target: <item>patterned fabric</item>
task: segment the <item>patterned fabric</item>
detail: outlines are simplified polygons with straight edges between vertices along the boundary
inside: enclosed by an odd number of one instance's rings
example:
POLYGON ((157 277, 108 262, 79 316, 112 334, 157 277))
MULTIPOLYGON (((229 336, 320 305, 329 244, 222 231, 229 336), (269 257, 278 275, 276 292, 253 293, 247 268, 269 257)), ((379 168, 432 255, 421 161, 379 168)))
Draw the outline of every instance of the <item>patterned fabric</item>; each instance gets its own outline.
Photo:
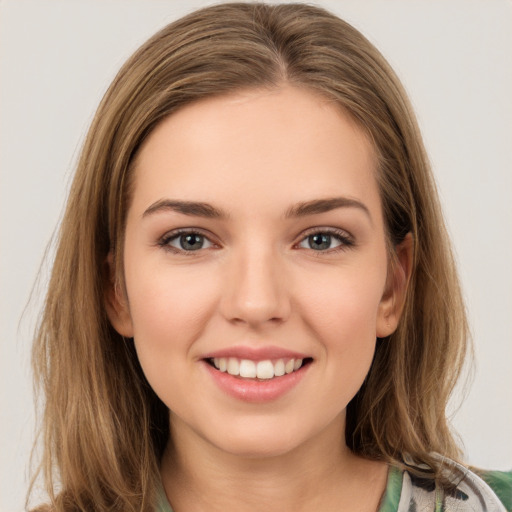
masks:
POLYGON ((512 511, 512 472, 490 471, 484 471, 475 469, 475 471, 493 490, 503 504, 508 512, 512 511))
POLYGON ((471 471, 465 467, 449 459, 443 458, 444 468, 444 475, 453 485, 452 489, 440 485, 435 480, 428 476, 428 468, 411 465, 411 470, 402 471, 395 467, 390 467, 387 486, 381 505, 378 512, 512 512, 512 472, 486 471, 471 471))
MULTIPOLYGON (((471 471, 459 464, 445 459, 446 468, 444 473, 454 485, 453 489, 447 490, 438 485, 433 479, 426 476, 418 476, 418 472, 427 474, 424 468, 417 466, 411 466, 411 471, 404 471, 392 465, 389 470, 386 490, 384 494, 378 512, 512 512, 512 472, 486 471, 477 470, 471 471)), ((156 512, 173 512, 162 488, 156 512)))

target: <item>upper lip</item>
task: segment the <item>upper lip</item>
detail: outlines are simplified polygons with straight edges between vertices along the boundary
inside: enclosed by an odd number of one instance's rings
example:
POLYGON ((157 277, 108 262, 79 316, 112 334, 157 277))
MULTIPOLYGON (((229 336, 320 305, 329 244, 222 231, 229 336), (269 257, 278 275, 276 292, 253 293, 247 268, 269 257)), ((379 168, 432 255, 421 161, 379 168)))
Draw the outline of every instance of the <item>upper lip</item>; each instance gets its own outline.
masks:
POLYGON ((249 347, 251 346, 235 346, 210 352, 204 355, 201 359, 226 358, 234 358, 252 360, 256 361, 276 359, 304 359, 311 356, 302 353, 275 346, 249 347))

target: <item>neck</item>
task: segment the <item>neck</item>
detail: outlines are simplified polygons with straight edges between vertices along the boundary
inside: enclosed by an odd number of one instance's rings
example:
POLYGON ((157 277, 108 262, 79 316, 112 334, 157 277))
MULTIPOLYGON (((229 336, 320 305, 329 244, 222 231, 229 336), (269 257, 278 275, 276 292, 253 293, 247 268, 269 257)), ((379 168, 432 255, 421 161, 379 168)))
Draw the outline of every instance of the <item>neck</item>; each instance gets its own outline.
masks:
POLYGON ((173 443, 169 443, 162 461, 162 479, 166 493, 175 512, 191 512, 236 510, 240 512, 252 512, 256 510, 275 511, 292 510, 296 511, 315 510, 359 510, 367 512, 375 512, 385 487, 387 470, 385 465, 356 456, 347 447, 343 439, 344 419, 340 419, 329 426, 316 437, 286 453, 272 456, 248 457, 224 452, 189 430, 180 428, 172 428, 173 443))

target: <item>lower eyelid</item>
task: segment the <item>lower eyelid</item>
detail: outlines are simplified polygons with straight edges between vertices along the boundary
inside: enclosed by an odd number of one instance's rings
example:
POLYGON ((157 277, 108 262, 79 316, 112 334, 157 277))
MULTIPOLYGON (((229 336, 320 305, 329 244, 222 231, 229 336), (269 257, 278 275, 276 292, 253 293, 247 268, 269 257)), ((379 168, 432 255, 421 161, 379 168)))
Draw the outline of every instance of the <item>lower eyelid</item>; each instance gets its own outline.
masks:
POLYGON ((355 245, 354 238, 348 233, 344 231, 333 230, 325 229, 318 229, 312 230, 304 234, 296 245, 300 244, 306 240, 311 236, 317 234, 323 234, 328 235, 335 239, 339 242, 339 245, 336 247, 334 249, 340 246, 349 247, 355 245))
POLYGON ((174 249, 174 250, 182 252, 196 252, 194 251, 187 251, 183 249, 171 245, 171 242, 178 239, 182 236, 187 235, 196 235, 200 236, 207 242, 208 246, 197 249, 197 253, 198 252, 203 249, 208 249, 217 245, 215 243, 212 239, 212 237, 196 229, 179 229, 181 230, 172 231, 167 233, 157 240, 157 245, 164 248, 174 249))

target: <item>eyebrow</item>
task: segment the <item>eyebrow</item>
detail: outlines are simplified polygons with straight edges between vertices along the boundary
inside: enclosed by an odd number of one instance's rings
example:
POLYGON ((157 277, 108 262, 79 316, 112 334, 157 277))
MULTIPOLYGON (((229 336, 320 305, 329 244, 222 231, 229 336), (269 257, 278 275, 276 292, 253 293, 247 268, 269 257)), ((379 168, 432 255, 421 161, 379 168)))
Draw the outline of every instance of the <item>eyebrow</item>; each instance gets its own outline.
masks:
MULTIPOLYGON (((161 212, 172 211, 191 216, 197 216, 206 218, 225 219, 229 217, 228 213, 215 207, 208 203, 202 202, 188 201, 165 199, 161 199, 149 206, 144 212, 142 216, 143 218, 153 214, 161 212)), ((285 218, 296 218, 328 212, 340 208, 356 208, 362 211, 372 220, 369 210, 363 203, 355 199, 344 197, 333 197, 335 198, 320 199, 303 202, 294 205, 287 210, 285 214, 285 218)))
POLYGON ((218 218, 223 219, 228 217, 227 213, 207 203, 203 202, 184 201, 178 200, 162 199, 154 203, 145 210, 142 217, 146 217, 159 212, 172 211, 191 216, 196 216, 208 218, 218 218))
POLYGON ((321 199, 298 203, 287 210, 285 218, 301 217, 311 215, 323 213, 339 208, 357 208, 364 212, 372 222, 372 218, 368 208, 365 204, 355 199, 344 197, 335 197, 333 198, 321 199))

